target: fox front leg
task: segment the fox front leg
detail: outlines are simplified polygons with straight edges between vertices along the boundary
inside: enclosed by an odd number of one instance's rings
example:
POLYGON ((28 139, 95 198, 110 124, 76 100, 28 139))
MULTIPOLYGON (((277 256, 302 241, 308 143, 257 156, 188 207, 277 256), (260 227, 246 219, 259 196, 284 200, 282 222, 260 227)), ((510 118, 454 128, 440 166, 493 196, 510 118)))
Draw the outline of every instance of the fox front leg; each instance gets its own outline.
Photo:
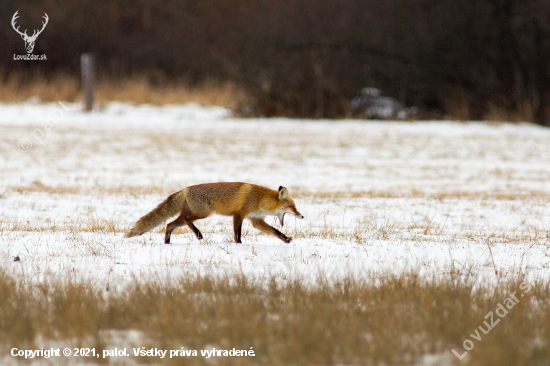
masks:
POLYGON ((267 234, 273 235, 277 237, 281 240, 286 243, 290 243, 292 240, 292 238, 288 237, 278 230, 269 225, 262 219, 251 219, 251 224, 252 222, 253 227, 267 234))
POLYGON ((242 225, 243 219, 238 215, 234 215, 233 218, 234 235, 234 239, 236 243, 242 243, 241 241, 241 237, 242 225))

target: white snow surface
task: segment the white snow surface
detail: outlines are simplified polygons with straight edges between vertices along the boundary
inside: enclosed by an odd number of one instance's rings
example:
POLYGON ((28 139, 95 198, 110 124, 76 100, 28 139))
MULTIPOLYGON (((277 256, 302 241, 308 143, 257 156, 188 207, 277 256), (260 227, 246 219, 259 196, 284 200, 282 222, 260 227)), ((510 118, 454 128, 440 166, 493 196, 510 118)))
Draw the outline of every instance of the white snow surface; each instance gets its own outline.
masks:
POLYGON ((227 109, 194 105, 156 106, 111 103, 91 113, 82 112, 78 104, 36 104, 0 104, 0 264, 7 273, 38 282, 50 277, 88 280, 102 286, 119 287, 133 281, 170 281, 188 275, 225 275, 242 274, 255 278, 299 279, 309 282, 321 277, 336 281, 346 276, 367 277, 415 272, 434 279, 452 274, 473 275, 481 281, 495 281, 524 274, 530 279, 549 278, 550 250, 550 129, 529 124, 434 122, 347 121, 233 118, 227 109), (247 221, 243 229, 243 244, 232 243, 232 218, 217 216, 195 222, 206 238, 199 242, 188 229, 172 235, 172 245, 163 245, 163 228, 136 238, 124 239, 124 231, 171 193, 192 184, 220 181, 245 181, 276 189, 281 185, 288 188, 305 220, 287 217, 283 228, 269 218, 268 222, 295 239, 289 244, 256 231, 247 221), (88 227, 94 222, 113 222, 114 230, 76 231, 79 225, 88 227))

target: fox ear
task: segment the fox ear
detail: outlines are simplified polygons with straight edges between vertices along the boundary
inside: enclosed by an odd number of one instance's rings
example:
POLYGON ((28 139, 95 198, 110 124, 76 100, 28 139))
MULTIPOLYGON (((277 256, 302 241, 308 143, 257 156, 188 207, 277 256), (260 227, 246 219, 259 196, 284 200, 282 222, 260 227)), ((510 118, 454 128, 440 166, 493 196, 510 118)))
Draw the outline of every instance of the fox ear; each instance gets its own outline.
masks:
POLYGON ((284 200, 286 201, 288 198, 288 192, 286 188, 281 186, 279 188, 279 199, 284 200))

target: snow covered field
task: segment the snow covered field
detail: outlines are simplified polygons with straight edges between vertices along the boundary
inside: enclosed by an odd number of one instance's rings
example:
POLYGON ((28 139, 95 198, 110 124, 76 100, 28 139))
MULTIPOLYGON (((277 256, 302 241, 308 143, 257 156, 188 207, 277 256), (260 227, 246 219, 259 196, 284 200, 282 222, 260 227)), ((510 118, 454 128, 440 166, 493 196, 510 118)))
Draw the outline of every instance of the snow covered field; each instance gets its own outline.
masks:
POLYGON ((30 104, 0 105, 0 264, 6 272, 37 282, 51 274, 60 277, 87 279, 100 285, 119 286, 128 281, 162 281, 188 274, 244 274, 256 277, 299 278, 309 282, 320 275, 336 280, 347 275, 367 276, 414 271, 433 277, 451 274, 474 275, 483 280, 495 280, 525 273, 530 279, 550 277, 550 129, 529 125, 435 122, 311 121, 280 119, 234 119, 225 109, 192 105, 156 107, 112 103, 90 114, 80 112, 77 104, 30 104), (288 188, 305 220, 287 218, 282 231, 295 239, 289 244, 256 231, 247 221, 243 229, 243 244, 233 244, 231 218, 215 216, 195 223, 206 237, 200 243, 187 229, 173 233, 171 246, 163 244, 163 228, 136 238, 124 239, 123 235, 130 225, 161 202, 167 195, 188 185, 218 181, 246 181, 276 189, 280 184, 288 188))

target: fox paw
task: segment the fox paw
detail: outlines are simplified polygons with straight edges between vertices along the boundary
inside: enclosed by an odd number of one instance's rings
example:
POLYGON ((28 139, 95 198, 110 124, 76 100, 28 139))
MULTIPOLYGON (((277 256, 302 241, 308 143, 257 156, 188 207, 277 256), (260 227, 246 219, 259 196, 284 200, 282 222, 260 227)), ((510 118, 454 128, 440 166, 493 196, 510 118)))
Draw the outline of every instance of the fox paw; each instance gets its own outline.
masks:
POLYGON ((288 237, 284 237, 283 240, 285 243, 290 243, 292 240, 292 238, 288 237))

